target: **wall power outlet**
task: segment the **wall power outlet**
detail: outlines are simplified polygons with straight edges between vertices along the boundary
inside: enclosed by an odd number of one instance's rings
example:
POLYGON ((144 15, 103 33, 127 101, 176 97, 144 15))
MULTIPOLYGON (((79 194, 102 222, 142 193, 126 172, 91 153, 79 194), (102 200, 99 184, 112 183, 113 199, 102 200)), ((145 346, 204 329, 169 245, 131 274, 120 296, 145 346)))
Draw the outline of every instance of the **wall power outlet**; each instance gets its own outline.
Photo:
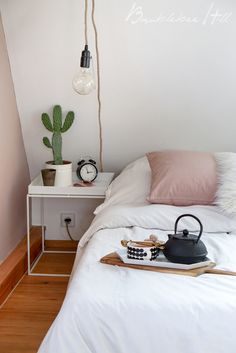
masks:
POLYGON ((65 219, 68 218, 72 219, 71 220, 71 222, 67 225, 70 227, 75 227, 75 213, 61 213, 61 227, 66 227, 65 219))

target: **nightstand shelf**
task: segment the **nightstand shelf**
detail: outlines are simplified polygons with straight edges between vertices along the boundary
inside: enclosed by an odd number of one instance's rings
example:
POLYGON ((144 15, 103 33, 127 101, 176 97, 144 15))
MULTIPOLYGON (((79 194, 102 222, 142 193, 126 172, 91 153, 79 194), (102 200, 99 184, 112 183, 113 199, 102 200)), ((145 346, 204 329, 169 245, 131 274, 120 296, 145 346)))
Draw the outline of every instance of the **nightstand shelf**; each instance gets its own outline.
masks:
MULTIPOLYGON (((45 234, 44 211, 44 198, 59 198, 74 199, 76 198, 85 199, 89 198, 94 199, 105 199, 105 193, 114 176, 114 173, 99 173, 97 179, 94 181, 92 186, 86 187, 71 186, 65 187, 57 187, 43 186, 42 179, 41 175, 38 175, 31 183, 28 187, 27 202, 27 236, 28 258, 28 274, 36 276, 44 275, 49 276, 69 276, 69 274, 49 273, 33 272, 34 268, 40 268, 38 263, 42 255, 46 253, 71 253, 71 251, 63 251, 51 250, 49 251, 45 249, 45 234), (32 266, 30 264, 30 245, 31 213, 31 202, 33 198, 39 198, 41 203, 40 212, 41 225, 42 241, 42 252, 38 258, 32 266)), ((73 184, 79 181, 75 173, 73 173, 73 184)))

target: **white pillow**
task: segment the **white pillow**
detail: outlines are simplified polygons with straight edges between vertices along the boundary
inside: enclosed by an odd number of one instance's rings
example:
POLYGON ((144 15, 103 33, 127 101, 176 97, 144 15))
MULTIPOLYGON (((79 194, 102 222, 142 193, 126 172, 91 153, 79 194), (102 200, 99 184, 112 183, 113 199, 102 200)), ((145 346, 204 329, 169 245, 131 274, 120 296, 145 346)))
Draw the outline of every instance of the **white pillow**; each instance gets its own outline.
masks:
POLYGON ((151 179, 151 171, 149 163, 146 156, 133 162, 126 167, 114 180, 107 189, 106 193, 106 197, 104 203, 97 207, 93 214, 97 214, 106 208, 106 207, 121 204, 148 204, 147 199, 150 191, 151 179))
POLYGON ((218 185, 218 189, 216 195, 216 200, 215 202, 225 213, 235 215, 236 213, 236 153, 230 152, 224 152, 220 153, 215 153, 215 158, 217 163, 218 185))

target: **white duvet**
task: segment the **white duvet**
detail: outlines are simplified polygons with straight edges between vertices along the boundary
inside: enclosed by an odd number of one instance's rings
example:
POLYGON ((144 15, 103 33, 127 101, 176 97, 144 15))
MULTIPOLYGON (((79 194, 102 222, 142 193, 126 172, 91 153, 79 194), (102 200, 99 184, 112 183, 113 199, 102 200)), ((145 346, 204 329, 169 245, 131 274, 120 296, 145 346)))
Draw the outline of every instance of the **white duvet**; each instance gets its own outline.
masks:
MULTIPOLYGON (((100 258, 120 247, 120 239, 143 239, 155 233, 160 239, 167 240, 167 233, 173 232, 175 219, 182 213, 191 213, 201 218, 205 231, 202 238, 208 249, 208 256, 217 263, 218 268, 236 271, 236 221, 221 214, 216 207, 195 206, 182 208, 162 205, 134 206, 112 206, 98 214, 88 231, 81 240, 72 277, 62 308, 39 349, 39 353, 143 353, 147 352, 164 353, 236 353, 236 277, 207 274, 195 278, 191 277, 121 268, 99 263, 100 258)), ((186 228, 197 232, 198 225, 190 218, 185 218, 179 228, 186 228)))

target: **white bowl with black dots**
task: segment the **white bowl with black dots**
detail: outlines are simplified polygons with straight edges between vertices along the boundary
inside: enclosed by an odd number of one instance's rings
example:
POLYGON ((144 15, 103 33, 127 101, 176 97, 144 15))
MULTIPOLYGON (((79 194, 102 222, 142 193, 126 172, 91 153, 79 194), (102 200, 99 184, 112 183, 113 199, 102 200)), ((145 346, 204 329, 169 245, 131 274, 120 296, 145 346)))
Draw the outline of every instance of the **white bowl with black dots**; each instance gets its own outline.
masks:
POLYGON ((156 259, 156 258, 159 254, 159 248, 155 246, 143 246, 143 247, 133 242, 128 242, 127 247, 127 257, 128 259, 141 260, 148 260, 152 261, 156 259))

